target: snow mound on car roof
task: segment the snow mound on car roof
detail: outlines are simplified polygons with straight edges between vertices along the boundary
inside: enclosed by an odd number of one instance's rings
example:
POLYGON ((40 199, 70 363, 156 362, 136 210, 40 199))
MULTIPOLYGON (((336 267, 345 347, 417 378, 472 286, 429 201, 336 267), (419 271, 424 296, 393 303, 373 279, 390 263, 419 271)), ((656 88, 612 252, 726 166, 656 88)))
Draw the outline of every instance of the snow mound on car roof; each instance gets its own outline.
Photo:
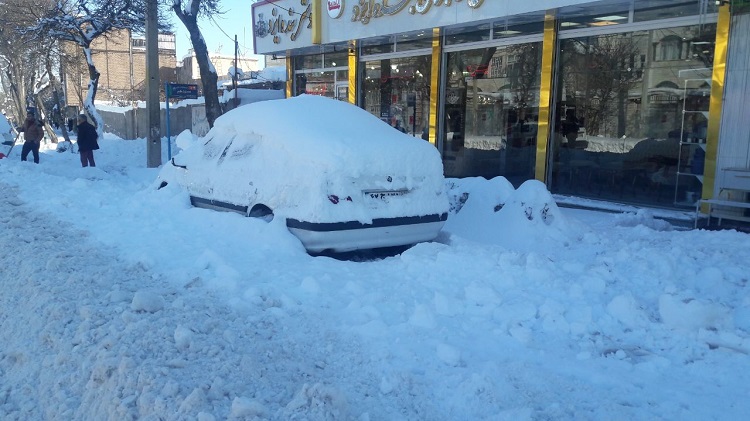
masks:
POLYGON ((213 129, 227 134, 258 136, 280 142, 296 156, 323 164, 330 163, 337 167, 344 166, 352 170, 364 169, 373 170, 372 165, 383 165, 388 167, 386 171, 408 169, 425 174, 432 174, 437 170, 442 172, 442 165, 437 149, 424 140, 399 132, 363 109, 340 101, 314 95, 304 95, 288 99, 265 101, 240 107, 218 118, 213 129), (414 168, 413 156, 432 155, 433 159, 425 159, 419 164, 427 168, 414 168), (378 159, 388 159, 382 163, 378 159), (344 162, 331 162, 339 160, 344 162))

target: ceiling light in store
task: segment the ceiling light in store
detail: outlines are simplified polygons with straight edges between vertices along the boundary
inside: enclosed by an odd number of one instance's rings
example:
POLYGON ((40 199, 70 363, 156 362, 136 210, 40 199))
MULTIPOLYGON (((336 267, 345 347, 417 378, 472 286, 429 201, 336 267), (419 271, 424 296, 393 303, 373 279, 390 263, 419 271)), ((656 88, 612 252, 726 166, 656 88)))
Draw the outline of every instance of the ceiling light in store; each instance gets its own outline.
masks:
POLYGON ((595 22, 591 23, 591 26, 603 26, 614 25, 618 24, 617 22, 607 21, 601 21, 599 22, 595 22))
POLYGON ((501 35, 512 35, 521 33, 521 31, 509 30, 504 30, 496 32, 501 35))
POLYGON ((612 15, 608 16, 606 16, 594 18, 594 20, 601 21, 611 21, 624 20, 628 19, 626 16, 612 15))
POLYGON ((332 66, 335 67, 336 66, 336 62, 332 62, 332 66))
POLYGON ((562 22, 561 25, 561 27, 572 27, 579 26, 582 24, 575 22, 562 22))

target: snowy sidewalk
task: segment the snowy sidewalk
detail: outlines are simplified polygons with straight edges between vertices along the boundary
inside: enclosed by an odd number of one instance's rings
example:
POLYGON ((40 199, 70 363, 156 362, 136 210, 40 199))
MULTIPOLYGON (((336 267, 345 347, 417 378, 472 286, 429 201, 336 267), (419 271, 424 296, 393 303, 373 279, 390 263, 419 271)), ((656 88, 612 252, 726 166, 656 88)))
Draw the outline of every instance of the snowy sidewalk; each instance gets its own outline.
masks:
MULTIPOLYGON (((93 241, 87 233, 33 211, 16 196, 16 189, 0 182, 0 268, 0 325, 0 420, 16 420, 241 419, 254 415, 289 420, 298 412, 320 420, 347 413, 337 390, 314 383, 307 386, 303 379, 323 370, 329 359, 292 337, 275 334, 285 329, 283 317, 250 317, 242 311, 234 311, 206 294, 205 288, 192 292, 202 281, 186 279, 183 288, 176 289, 140 266, 121 263, 115 251, 93 241), (288 390, 285 385, 299 383, 300 390, 288 390), (277 409, 267 408, 271 401, 277 409)), ((347 343, 338 338, 337 347, 347 343)))

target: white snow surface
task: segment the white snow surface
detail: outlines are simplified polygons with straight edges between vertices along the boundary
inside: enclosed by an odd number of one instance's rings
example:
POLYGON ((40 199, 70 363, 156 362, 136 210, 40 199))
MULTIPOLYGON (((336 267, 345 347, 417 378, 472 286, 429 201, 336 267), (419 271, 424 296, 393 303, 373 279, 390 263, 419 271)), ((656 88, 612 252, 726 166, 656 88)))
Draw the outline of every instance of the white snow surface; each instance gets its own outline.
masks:
POLYGON ((273 81, 287 81, 287 71, 285 66, 268 66, 258 72, 258 80, 273 81))
POLYGON ((226 103, 234 99, 236 94, 243 105, 255 102, 269 100, 281 99, 285 98, 285 91, 281 90, 249 89, 239 87, 237 90, 224 90, 219 102, 226 103))
POLYGON ((19 147, 0 166, 0 420, 740 420, 750 414, 750 300, 748 292, 750 236, 734 231, 681 230, 653 217, 650 212, 614 214, 559 208, 541 183, 530 181, 515 191, 504 178, 449 180, 446 186, 453 208, 438 242, 419 244, 395 257, 346 261, 310 256, 282 224, 190 207, 184 192, 153 188, 159 169, 146 169, 146 140, 124 141, 107 134, 100 142, 96 168, 81 168, 77 155, 43 145, 40 165, 18 160, 19 147))

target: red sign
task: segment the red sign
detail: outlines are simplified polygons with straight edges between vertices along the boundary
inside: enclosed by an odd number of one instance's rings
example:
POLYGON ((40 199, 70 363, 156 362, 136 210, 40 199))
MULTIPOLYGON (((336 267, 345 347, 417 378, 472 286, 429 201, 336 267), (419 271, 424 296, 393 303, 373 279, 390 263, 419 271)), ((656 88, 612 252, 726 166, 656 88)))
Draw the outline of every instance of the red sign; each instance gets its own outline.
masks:
POLYGON ((338 19, 343 13, 344 9, 343 4, 343 0, 327 0, 327 4, 328 12, 329 16, 333 19, 338 19))

